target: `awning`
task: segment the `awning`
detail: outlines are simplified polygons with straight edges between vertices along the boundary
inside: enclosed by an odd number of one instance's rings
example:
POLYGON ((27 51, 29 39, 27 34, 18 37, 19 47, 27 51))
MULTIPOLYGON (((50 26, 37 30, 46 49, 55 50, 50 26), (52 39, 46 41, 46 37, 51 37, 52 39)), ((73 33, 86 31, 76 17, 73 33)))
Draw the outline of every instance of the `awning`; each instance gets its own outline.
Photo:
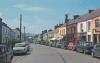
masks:
POLYGON ((56 38, 52 38, 49 40, 56 40, 56 38))
POLYGON ((64 37, 60 37, 56 40, 62 40, 63 38, 64 37))

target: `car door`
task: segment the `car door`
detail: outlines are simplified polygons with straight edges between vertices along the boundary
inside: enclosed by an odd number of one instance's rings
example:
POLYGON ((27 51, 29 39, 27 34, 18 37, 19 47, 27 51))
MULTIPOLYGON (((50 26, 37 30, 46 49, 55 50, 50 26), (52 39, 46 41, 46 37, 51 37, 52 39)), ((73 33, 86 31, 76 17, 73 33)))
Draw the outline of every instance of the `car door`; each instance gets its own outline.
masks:
POLYGON ((1 47, 3 48, 0 48, 0 63, 6 63, 6 56, 5 47, 1 47))
POLYGON ((13 50, 11 46, 10 46, 8 47, 7 48, 7 62, 11 63, 10 62, 12 61, 13 55, 13 50))

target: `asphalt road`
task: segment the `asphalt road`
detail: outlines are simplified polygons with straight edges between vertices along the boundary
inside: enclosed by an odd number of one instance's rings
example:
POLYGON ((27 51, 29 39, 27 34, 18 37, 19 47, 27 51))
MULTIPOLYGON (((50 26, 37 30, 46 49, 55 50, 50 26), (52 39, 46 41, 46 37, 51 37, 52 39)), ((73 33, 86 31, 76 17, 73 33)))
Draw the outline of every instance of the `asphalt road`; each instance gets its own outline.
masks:
POLYGON ((96 58, 93 58, 89 55, 87 55, 75 52, 67 50, 65 50, 57 48, 50 47, 41 45, 33 45, 32 43, 31 48, 31 50, 27 55, 15 56, 12 62, 13 63, 100 63, 100 59, 96 58))

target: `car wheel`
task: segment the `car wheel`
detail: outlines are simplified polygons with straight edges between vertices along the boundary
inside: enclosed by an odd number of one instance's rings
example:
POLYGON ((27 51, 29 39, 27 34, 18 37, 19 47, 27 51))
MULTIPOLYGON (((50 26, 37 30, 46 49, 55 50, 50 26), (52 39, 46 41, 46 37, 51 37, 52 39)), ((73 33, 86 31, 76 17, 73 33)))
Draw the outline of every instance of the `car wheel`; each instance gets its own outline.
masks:
POLYGON ((93 51, 91 54, 93 58, 95 57, 93 51))
POLYGON ((79 52, 79 50, 80 49, 76 48, 76 52, 79 52))
POLYGON ((83 53, 86 54, 86 52, 87 51, 83 50, 83 53))

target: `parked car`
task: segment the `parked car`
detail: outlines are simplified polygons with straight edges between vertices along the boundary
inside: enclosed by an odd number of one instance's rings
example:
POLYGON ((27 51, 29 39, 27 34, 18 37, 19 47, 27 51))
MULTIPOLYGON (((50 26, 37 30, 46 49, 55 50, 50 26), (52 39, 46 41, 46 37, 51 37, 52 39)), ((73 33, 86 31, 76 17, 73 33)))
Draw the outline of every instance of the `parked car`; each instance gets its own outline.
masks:
POLYGON ((62 44, 61 42, 57 42, 56 45, 57 48, 61 48, 62 44))
POLYGON ((62 41, 62 46, 61 47, 62 49, 66 49, 67 45, 68 47, 68 42, 66 41, 62 41))
POLYGON ((26 42, 22 42, 26 44, 28 52, 30 49, 30 43, 28 41, 24 41, 26 42))
POLYGON ((13 51, 14 50, 10 49, 10 45, 8 48, 6 45, 0 45, 0 63, 12 63, 13 55, 13 51))
POLYGON ((96 43, 93 48, 92 51, 91 55, 93 56, 91 57, 100 57, 100 43, 96 43))
POLYGON ((70 42, 69 41, 67 48, 67 49, 71 50, 75 50, 76 45, 74 43, 70 42))
POLYGON ((13 49, 13 53, 16 54, 26 54, 28 51, 28 45, 27 47, 26 43, 16 43, 14 48, 13 49))
POLYGON ((84 42, 79 42, 76 46, 76 51, 78 52, 85 53, 83 54, 87 53, 91 53, 93 48, 94 44, 93 42, 88 42, 82 41, 84 42))

